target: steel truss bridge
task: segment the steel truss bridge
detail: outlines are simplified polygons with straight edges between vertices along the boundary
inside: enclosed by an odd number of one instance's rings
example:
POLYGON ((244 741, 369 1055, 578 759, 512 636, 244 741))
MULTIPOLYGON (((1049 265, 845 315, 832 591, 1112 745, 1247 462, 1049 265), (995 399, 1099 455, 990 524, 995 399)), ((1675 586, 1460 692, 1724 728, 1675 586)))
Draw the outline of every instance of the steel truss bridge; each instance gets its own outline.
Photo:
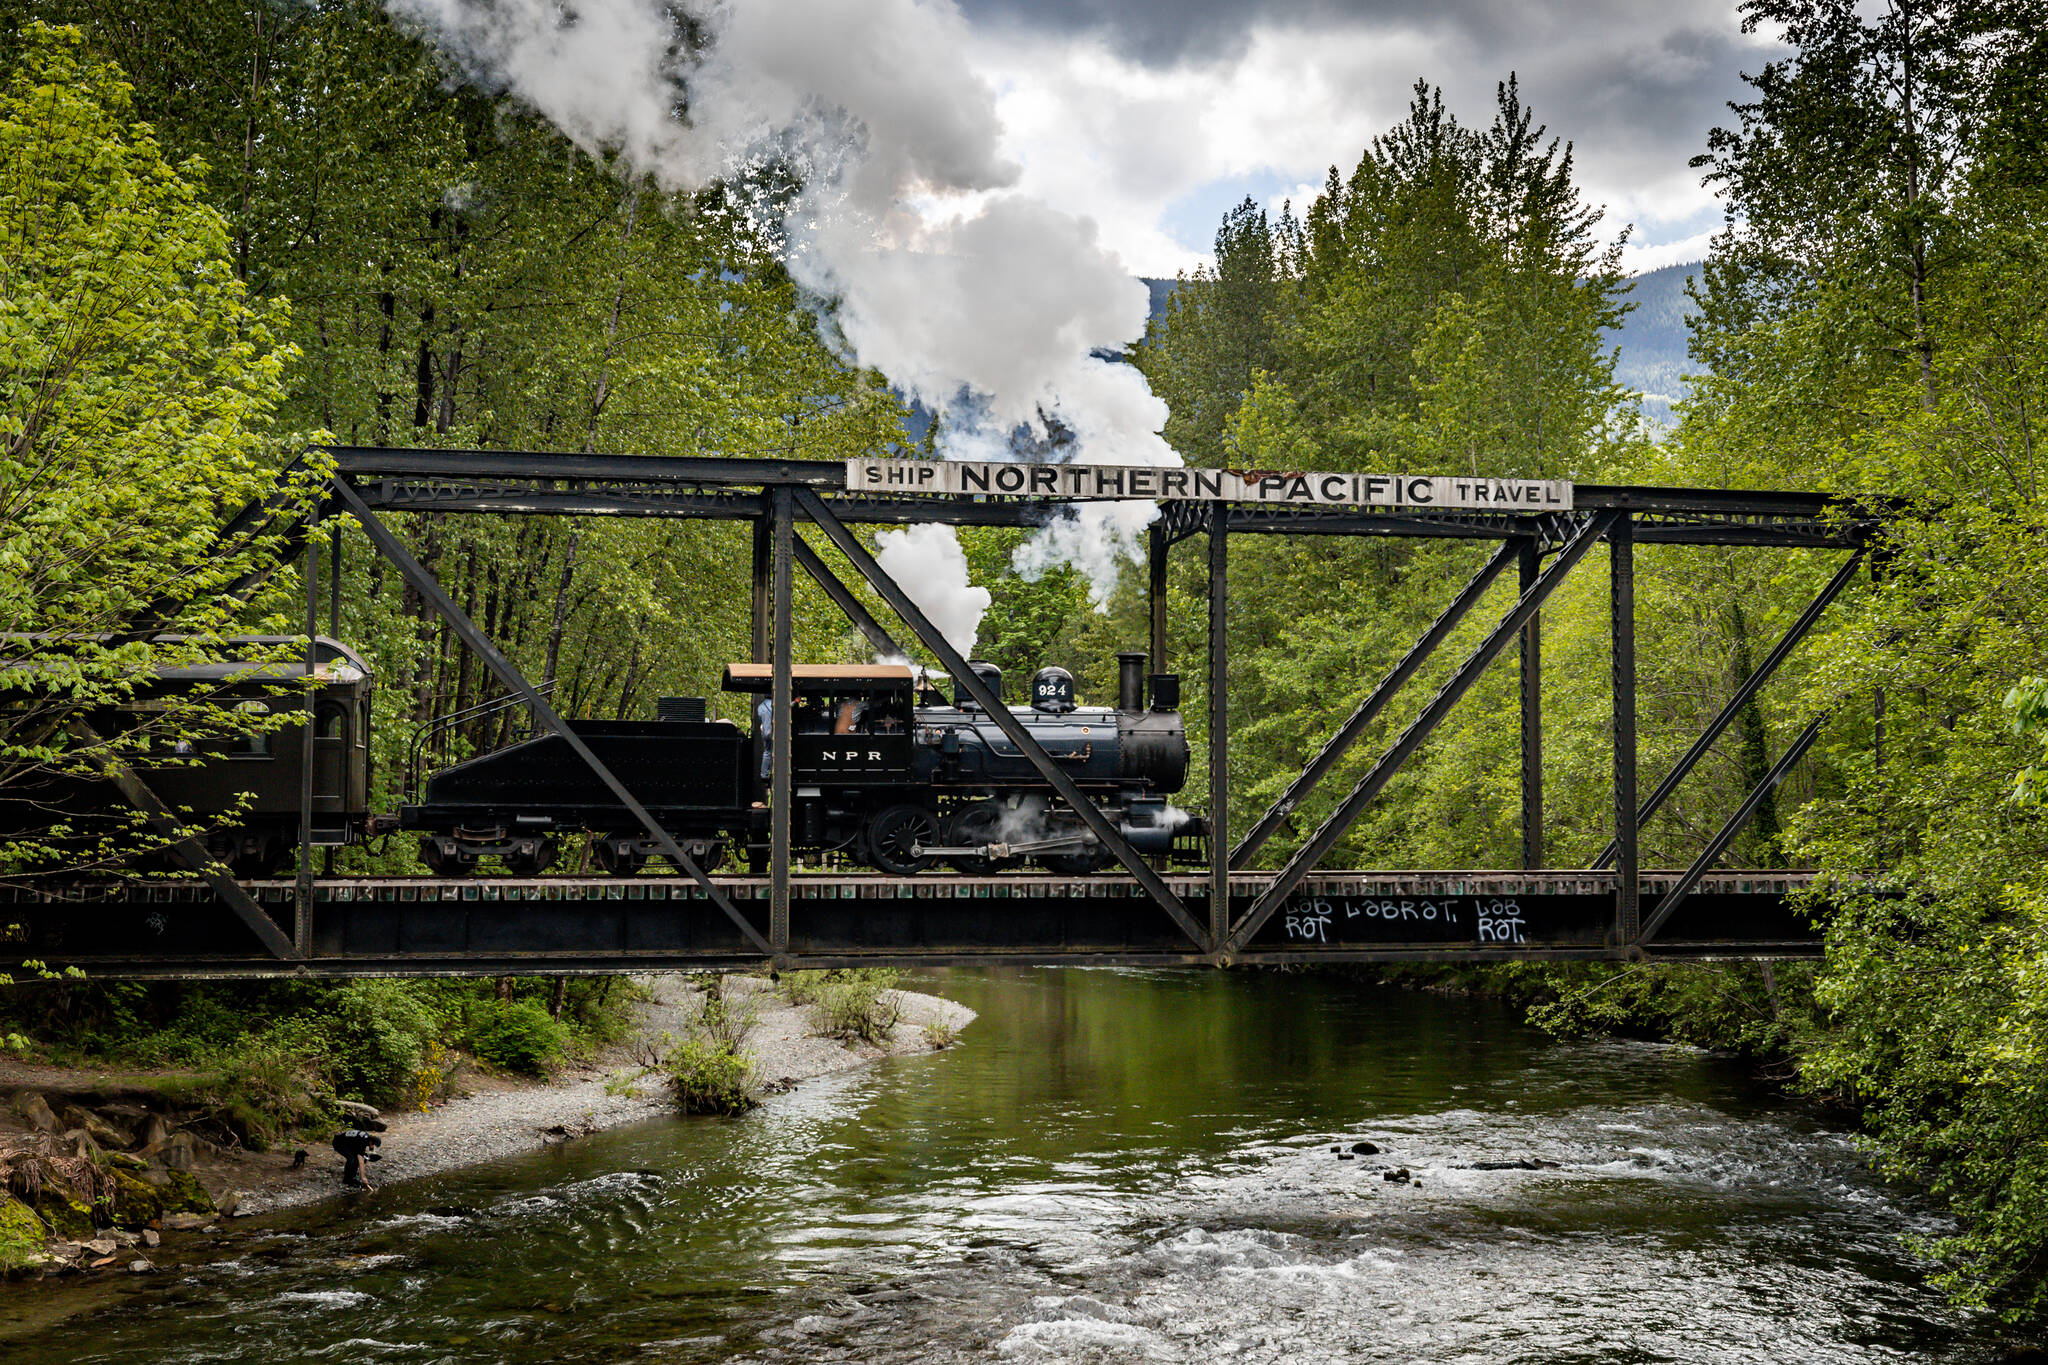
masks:
MULTIPOLYGON (((1278 965, 1321 962, 1784 957, 1817 954, 1820 943, 1801 907, 1813 873, 1714 870, 1734 839, 1820 735, 1827 716, 1816 715, 1684 870, 1642 869, 1637 834, 1868 561, 1882 513, 1813 493, 1577 485, 1571 510, 1525 513, 1167 501, 1149 533, 1150 649, 1154 669, 1168 670, 1165 579, 1174 546, 1201 536, 1208 570, 1207 691, 1212 866, 1197 876, 1163 873, 1130 845, 999 702, 851 529, 876 524, 1043 526, 1072 504, 1026 498, 851 494, 837 462, 333 448, 333 472, 311 517, 294 517, 283 496, 244 509, 223 531, 228 546, 276 536, 303 565, 308 642, 320 627, 322 539, 328 540, 329 619, 338 626, 342 513, 543 729, 556 733, 640 822, 680 875, 668 878, 323 878, 314 871, 309 753, 297 880, 239 883, 192 842, 179 846, 192 876, 0 889, 0 939, 19 954, 109 977, 618 972, 656 969, 1003 963, 1278 965), (790 733, 793 575, 807 574, 879 650, 898 651, 897 639, 796 530, 808 523, 989 715, 1122 866, 1100 876, 818 875, 791 866, 789 746, 772 746, 770 862, 765 877, 710 877, 583 742, 384 522, 389 512, 699 518, 752 523, 753 658, 773 666, 774 728, 790 733), (1423 536, 1492 542, 1493 553, 1261 816, 1241 832, 1229 828, 1227 590, 1233 535, 1423 536), (1736 545, 1833 552, 1842 559, 1827 584, 1646 797, 1638 788, 1633 548, 1638 544, 1736 545), (1520 661, 1520 870, 1327 870, 1321 863, 1482 674, 1512 646, 1520 661), (1614 716, 1613 840, 1588 869, 1544 866, 1541 608, 1598 544, 1607 545, 1614 716), (1277 871, 1249 871, 1250 862, 1510 569, 1521 591, 1320 826, 1277 871)), ((170 816, 136 772, 113 773, 124 795, 164 828, 170 816)))

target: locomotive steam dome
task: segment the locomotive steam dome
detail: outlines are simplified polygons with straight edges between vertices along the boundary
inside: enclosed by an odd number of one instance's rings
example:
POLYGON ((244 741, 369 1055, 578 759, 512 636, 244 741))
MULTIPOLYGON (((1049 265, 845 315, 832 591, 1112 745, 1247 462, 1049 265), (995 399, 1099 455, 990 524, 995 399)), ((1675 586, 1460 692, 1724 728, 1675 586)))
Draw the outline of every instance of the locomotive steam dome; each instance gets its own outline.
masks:
POLYGON ((1034 709, 1053 714, 1061 714, 1076 709, 1075 687, 1072 675, 1062 667, 1048 666, 1037 671, 1032 677, 1030 702, 1034 709))

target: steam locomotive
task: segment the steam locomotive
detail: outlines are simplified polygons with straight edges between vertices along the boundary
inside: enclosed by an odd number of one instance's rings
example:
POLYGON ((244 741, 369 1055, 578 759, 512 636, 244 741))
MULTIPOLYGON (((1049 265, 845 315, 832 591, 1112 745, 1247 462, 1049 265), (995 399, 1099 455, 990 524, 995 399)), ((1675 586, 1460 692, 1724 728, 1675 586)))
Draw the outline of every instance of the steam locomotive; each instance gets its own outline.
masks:
MULTIPOLYGON (((314 765, 305 771, 303 734, 289 725, 263 736, 189 745, 159 765, 138 759, 135 768, 167 804, 199 819, 238 811, 209 835, 210 850, 242 877, 274 876, 294 853, 302 790, 314 793, 314 843, 330 847, 398 831, 417 832, 423 861, 439 875, 467 875, 488 857, 514 875, 533 876, 555 865, 569 840, 588 836, 596 865, 611 875, 633 875, 659 851, 642 826, 556 734, 522 739, 431 773, 395 815, 370 812, 370 670, 345 644, 316 640, 314 765)), ((1111 861, 1107 850, 962 686, 949 699, 931 678, 903 665, 796 665, 789 731, 792 847, 799 856, 833 855, 899 876, 939 863, 983 874, 1029 862, 1066 874, 1090 873, 1111 861)), ((655 720, 571 720, 571 728, 692 858, 709 871, 736 854, 756 873, 765 865, 769 839, 768 778, 776 737, 768 720, 772 669, 738 662, 724 670, 723 690, 757 699, 752 729, 707 717, 704 698, 663 698, 655 720)), ((1204 824, 1167 804, 1186 782, 1189 755, 1175 674, 1146 675, 1143 654, 1123 654, 1116 707, 1080 707, 1069 672, 1043 667, 1031 678, 1030 705, 1009 712, 1140 852, 1199 856, 1204 824)), ((0 801, 0 832, 20 837, 46 828, 59 810, 124 808, 111 783, 66 777, 62 792, 12 793, 0 801)), ((203 684, 245 706, 303 706, 278 690, 306 671, 268 667, 245 678, 224 662, 203 679, 159 678, 156 687, 203 684)), ((971 665, 999 698, 1003 681, 999 668, 971 665)), ((98 716, 103 732, 143 721, 143 717, 98 716)))
MULTIPOLYGON (((985 873, 1029 861, 1074 875, 1102 868, 1111 855, 962 686, 948 699, 906 665, 796 665, 790 731, 792 847, 801 854, 835 854, 895 875, 911 875, 940 860, 962 871, 985 873)), ((564 836, 590 831, 595 859, 607 873, 630 876, 659 851, 644 829, 557 736, 549 733, 472 758, 429 776, 418 799, 376 826, 420 831, 422 859, 439 875, 464 875, 489 856, 517 875, 534 875, 556 862, 564 836)), ((658 720, 571 721, 574 731, 701 866, 714 867, 739 848, 757 872, 766 856, 769 813, 764 799, 775 737, 768 719, 771 666, 739 663, 725 668, 723 690, 758 697, 752 733, 728 721, 705 719, 702 698, 665 698, 658 720)), ((1124 654, 1117 707, 1079 707, 1070 673, 1050 666, 1032 676, 1030 705, 1010 712, 1138 850, 1163 857, 1199 834, 1199 824, 1166 803, 1185 783, 1189 754, 1174 675, 1153 675, 1147 707, 1144 654, 1124 654)), ((1001 670, 976 662, 975 672, 1001 697, 1001 670)))

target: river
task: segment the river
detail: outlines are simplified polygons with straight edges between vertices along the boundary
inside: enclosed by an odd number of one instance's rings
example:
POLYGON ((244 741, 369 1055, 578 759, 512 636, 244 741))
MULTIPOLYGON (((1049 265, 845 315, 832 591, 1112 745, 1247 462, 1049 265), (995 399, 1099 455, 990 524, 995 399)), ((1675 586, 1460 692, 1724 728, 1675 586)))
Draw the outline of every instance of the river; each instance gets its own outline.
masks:
POLYGON ((1049 971, 941 974, 934 987, 981 1012, 956 1048, 809 1084, 740 1120, 656 1122, 330 1207, 234 1223, 222 1258, 64 1292, 99 1296, 62 1326, 0 1342, 3 1362, 762 1362, 1145 1361, 1649 1362, 1996 1360, 1996 1332, 1926 1290, 1903 1238, 1944 1229, 1932 1208, 1867 1174, 1840 1125, 1752 1083, 1739 1067, 1683 1048, 1548 1040, 1505 1007, 1295 974, 1049 971), (1343 1161, 1330 1149, 1359 1141, 1385 1150, 1343 1161), (1555 1166, 1481 1171, 1473 1163, 1527 1160, 1555 1166))

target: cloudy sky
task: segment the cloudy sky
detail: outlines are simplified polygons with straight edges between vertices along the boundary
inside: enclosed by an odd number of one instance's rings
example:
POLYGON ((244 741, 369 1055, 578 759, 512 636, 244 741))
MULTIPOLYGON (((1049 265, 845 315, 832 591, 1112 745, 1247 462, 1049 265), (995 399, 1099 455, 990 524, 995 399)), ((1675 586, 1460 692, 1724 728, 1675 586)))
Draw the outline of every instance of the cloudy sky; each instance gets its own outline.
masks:
POLYGON ((1700 257, 1720 211, 1687 163, 1743 90, 1739 73, 1758 69, 1773 51, 1766 36, 1742 34, 1734 0, 1268 0, 958 0, 971 28, 970 59, 996 89, 1010 154, 1024 165, 1023 188, 1099 222, 1104 239, 1136 273, 1167 276, 1205 260, 1222 212, 1248 195, 1271 206, 1310 199, 1333 162, 1347 174, 1370 138, 1401 118, 1417 77, 1441 86, 1461 121, 1484 124, 1490 117, 1495 83, 1514 71, 1538 120, 1575 146, 1579 182, 1589 201, 1605 206, 1607 236, 1633 223, 1627 263, 1638 270, 1700 257))

